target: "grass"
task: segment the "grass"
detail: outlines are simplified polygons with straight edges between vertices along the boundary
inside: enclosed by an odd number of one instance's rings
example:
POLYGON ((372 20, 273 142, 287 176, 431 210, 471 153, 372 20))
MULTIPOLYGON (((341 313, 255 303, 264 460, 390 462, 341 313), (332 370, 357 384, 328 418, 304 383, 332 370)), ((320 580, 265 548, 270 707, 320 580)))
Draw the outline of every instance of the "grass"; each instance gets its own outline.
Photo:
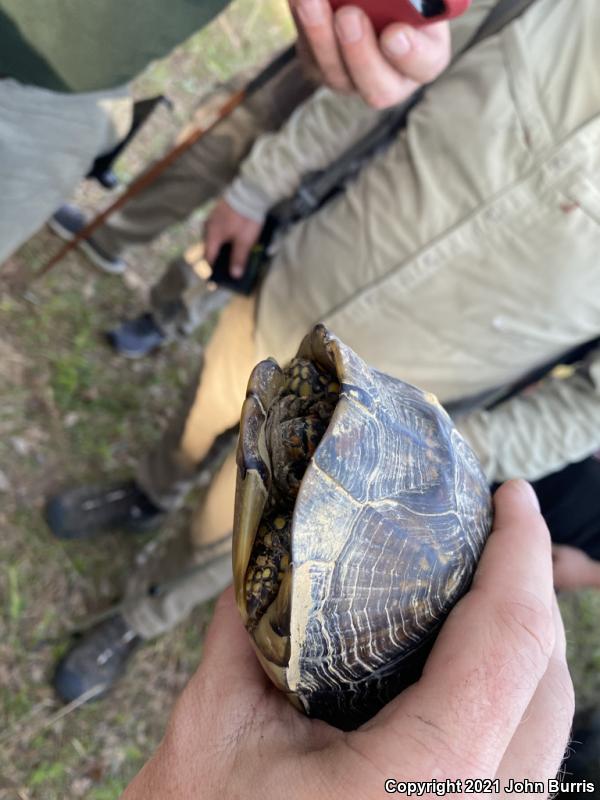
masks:
MULTIPOLYGON (((88 705, 59 720, 56 715, 61 708, 49 686, 53 665, 69 645, 71 631, 82 621, 110 606, 121 595, 139 547, 152 544, 152 537, 125 539, 116 535, 96 542, 59 543, 51 538, 42 517, 44 498, 63 486, 131 474, 141 454, 153 445, 178 405, 181 393, 195 371, 208 330, 141 363, 124 362, 107 350, 101 334, 119 319, 139 313, 145 306, 148 287, 159 276, 168 260, 198 240, 203 211, 198 211, 189 222, 174 227, 149 246, 131 254, 127 282, 95 273, 77 253, 66 258, 51 274, 24 293, 9 285, 10 275, 31 275, 59 245, 56 239, 43 229, 10 260, 0 276, 0 528, 0 560, 5 566, 0 575, 0 799, 57 800, 82 797, 91 800, 115 800, 151 754, 162 735, 171 705, 200 661, 203 637, 212 609, 210 604, 198 610, 187 623, 146 647, 110 700, 88 705)), ((140 97, 165 92, 174 101, 174 112, 159 109, 117 165, 118 175, 128 181, 168 147, 183 125, 188 123, 202 96, 239 71, 258 66, 291 40, 292 28, 284 0, 235 0, 228 12, 165 59, 152 65, 137 81, 133 91, 140 97)), ((186 536, 191 508, 186 508, 167 523, 159 534, 159 542, 186 536)), ((106 192, 85 183, 73 200, 90 211, 107 204, 106 192)))

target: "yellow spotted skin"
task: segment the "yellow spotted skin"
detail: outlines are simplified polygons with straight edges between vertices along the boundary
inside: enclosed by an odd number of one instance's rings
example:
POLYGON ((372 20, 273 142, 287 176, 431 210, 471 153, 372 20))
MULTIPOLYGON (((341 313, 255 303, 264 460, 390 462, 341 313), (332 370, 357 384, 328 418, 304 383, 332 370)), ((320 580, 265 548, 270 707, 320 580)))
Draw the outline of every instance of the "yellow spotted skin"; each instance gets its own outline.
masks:
POLYGON ((334 377, 309 360, 296 358, 290 364, 284 372, 286 382, 281 396, 289 394, 302 398, 317 398, 329 395, 334 398, 339 397, 340 386, 334 377))
POLYGON ((269 410, 266 426, 268 446, 274 477, 274 482, 269 504, 262 518, 246 574, 245 589, 250 630, 255 628, 262 616, 277 596, 281 582, 290 565, 290 532, 294 502, 305 471, 326 430, 339 397, 340 386, 333 376, 309 360, 295 358, 284 372, 284 379, 279 394, 269 410))
POLYGON ((269 410, 266 428, 275 483, 275 491, 279 493, 278 501, 281 505, 291 507, 308 464, 325 432, 339 398, 340 385, 329 373, 307 359, 294 359, 283 373, 283 384, 278 397, 269 410))
POLYGON ((290 545, 291 515, 283 515, 275 511, 264 516, 258 531, 254 548, 246 577, 246 589, 249 626, 251 630, 256 626, 265 610, 273 601, 277 595, 282 580, 289 567, 290 559, 290 545))

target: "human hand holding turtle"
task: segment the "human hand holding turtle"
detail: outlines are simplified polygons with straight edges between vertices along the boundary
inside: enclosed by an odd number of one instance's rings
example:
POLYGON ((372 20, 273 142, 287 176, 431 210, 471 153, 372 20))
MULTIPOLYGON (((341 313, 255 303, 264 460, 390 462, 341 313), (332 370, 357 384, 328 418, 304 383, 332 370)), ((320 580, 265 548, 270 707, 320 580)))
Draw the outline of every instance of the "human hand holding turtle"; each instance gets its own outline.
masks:
POLYGON ((422 678, 356 731, 345 732, 299 714, 272 684, 260 666, 239 617, 231 589, 220 599, 207 637, 203 663, 177 703, 165 737, 152 759, 124 793, 124 800, 152 800, 238 797, 272 799, 385 797, 384 781, 481 778, 549 780, 558 772, 568 740, 573 711, 573 691, 565 657, 564 632, 553 591, 550 537, 531 488, 523 482, 510 482, 498 491, 495 498, 495 522, 470 590, 450 614, 429 657, 422 678))
POLYGON ((378 38, 368 17, 361 9, 349 3, 334 14, 328 0, 288 0, 298 29, 298 46, 301 56, 310 68, 317 71, 322 81, 332 89, 345 92, 356 92, 372 107, 382 109, 395 105, 403 101, 422 85, 436 78, 448 65, 451 54, 449 26, 447 22, 436 22, 418 29, 406 24, 393 24, 387 27, 378 38))

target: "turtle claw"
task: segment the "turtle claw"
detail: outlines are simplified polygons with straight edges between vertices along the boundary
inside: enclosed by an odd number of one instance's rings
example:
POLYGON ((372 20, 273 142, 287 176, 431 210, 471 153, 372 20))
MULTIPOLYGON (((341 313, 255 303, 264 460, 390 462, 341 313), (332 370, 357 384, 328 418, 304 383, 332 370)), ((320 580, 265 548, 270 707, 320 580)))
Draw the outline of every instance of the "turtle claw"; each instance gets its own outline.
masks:
POLYGON ((233 566, 234 584, 236 588, 236 602, 246 625, 248 619, 247 600, 245 590, 246 582, 245 578, 259 525, 268 495, 268 491, 258 471, 252 469, 246 471, 245 477, 239 476, 236 491, 236 506, 234 526, 233 553, 233 566))
POLYGON ((290 629, 291 602, 292 574, 289 568, 283 579, 276 599, 265 612, 253 634, 253 639, 263 667, 278 688, 287 693, 289 689, 287 678, 287 666, 289 661, 291 648, 290 629))

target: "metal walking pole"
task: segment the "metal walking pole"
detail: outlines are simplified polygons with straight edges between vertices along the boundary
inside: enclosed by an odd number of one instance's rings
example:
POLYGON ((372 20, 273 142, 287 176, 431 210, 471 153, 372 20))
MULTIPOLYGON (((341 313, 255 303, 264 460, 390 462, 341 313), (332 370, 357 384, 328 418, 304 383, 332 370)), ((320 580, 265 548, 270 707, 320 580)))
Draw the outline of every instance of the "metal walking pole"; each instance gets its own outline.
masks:
POLYGON ((295 58, 296 53, 294 44, 275 59, 255 78, 242 89, 232 94, 216 113, 216 118, 209 125, 196 127, 174 148, 138 178, 131 183, 124 193, 117 198, 112 204, 93 219, 70 241, 63 246, 55 255, 34 274, 32 282, 44 276, 51 270, 70 252, 77 247, 80 242, 88 238, 115 212, 124 206, 127 202, 154 182, 166 169, 199 140, 212 131, 220 122, 226 118, 248 98, 270 81, 276 74, 295 58))

